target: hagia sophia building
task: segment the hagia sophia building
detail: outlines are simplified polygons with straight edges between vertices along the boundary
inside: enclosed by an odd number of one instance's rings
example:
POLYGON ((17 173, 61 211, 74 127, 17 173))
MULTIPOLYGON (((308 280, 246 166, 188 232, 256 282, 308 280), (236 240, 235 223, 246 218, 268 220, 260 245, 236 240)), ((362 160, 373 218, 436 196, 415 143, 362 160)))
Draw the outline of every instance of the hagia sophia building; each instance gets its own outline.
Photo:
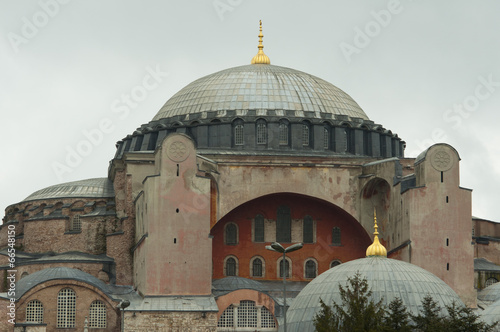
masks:
POLYGON ((329 300, 338 298, 338 287, 357 271, 367 275, 375 297, 391 300, 399 296, 412 313, 419 311, 421 298, 430 293, 442 306, 455 301, 488 313, 491 317, 500 314, 500 251, 500 228, 493 222, 471 216, 471 189, 460 187, 460 152, 446 143, 435 144, 416 157, 404 157, 405 143, 396 133, 371 119, 346 92, 322 79, 294 69, 272 65, 263 50, 261 26, 257 53, 248 65, 222 70, 194 81, 172 96, 151 120, 120 141, 109 165, 107 176, 54 185, 35 192, 6 208, 0 231, 0 310, 2 331, 283 331, 285 311, 289 331, 313 331, 312 319, 319 309, 319 297, 329 300), (287 247, 300 242, 304 247, 285 256, 265 248, 275 241, 287 247), (287 279, 286 307, 283 292, 283 276, 287 279), (15 251, 15 265, 9 260, 15 251))

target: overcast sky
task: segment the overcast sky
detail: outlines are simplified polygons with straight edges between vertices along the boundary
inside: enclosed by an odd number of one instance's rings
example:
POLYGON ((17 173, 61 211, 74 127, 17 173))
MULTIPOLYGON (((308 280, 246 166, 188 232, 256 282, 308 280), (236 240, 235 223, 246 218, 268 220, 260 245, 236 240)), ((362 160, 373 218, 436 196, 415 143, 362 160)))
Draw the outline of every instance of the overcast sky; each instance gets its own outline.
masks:
POLYGON ((274 65, 289 67, 321 77, 347 92, 372 120, 397 134, 407 143, 406 156, 415 157, 432 143, 445 142, 455 147, 461 156, 461 186, 473 189, 473 216, 500 221, 498 190, 500 186, 500 39, 500 2, 496 1, 265 1, 245 0, 151 1, 44 0, 36 1, 0 1, 1 44, 0 61, 0 118, 1 124, 0 209, 22 200, 35 191, 57 183, 107 176, 108 164, 115 154, 115 143, 151 119, 171 96, 193 80, 226 68, 248 64, 257 51, 259 18, 263 21, 265 51, 274 65), (135 91, 147 91, 128 103, 125 96, 135 91))

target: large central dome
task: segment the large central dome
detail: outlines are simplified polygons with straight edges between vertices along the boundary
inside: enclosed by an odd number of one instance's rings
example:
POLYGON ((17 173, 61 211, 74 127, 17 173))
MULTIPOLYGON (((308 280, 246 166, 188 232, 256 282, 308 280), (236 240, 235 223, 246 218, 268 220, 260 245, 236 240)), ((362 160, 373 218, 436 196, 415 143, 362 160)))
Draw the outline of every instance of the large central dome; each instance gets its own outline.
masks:
POLYGON ((368 120, 367 116, 355 101, 346 93, 332 84, 315 76, 289 68, 264 64, 252 64, 223 70, 196 80, 185 87, 168 100, 153 119, 153 121, 180 115, 194 114, 210 111, 251 110, 274 110, 327 113, 332 114, 332 118, 341 115, 368 120))

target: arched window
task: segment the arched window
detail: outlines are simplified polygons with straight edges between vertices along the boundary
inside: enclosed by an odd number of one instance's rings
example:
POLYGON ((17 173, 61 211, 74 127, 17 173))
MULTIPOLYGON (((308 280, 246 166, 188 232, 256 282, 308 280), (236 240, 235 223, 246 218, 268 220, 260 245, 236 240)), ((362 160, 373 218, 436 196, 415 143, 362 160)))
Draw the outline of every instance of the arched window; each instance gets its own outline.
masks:
POLYGON ((231 303, 224 311, 220 317, 218 322, 217 327, 234 327, 234 307, 231 303))
POLYGON ((326 151, 327 150, 330 148, 330 132, 329 128, 325 125, 324 127, 323 134, 324 135, 323 140, 323 147, 326 151))
POLYGON ((209 126, 208 127, 208 143, 209 147, 218 147, 220 146, 220 142, 219 140, 221 135, 220 134, 220 128, 221 128, 220 124, 220 120, 216 119, 215 119, 211 121, 209 126))
POLYGON ((498 280, 496 278, 492 277, 490 278, 488 278, 485 283, 485 287, 487 287, 494 284, 498 282, 498 280))
POLYGON ((363 129, 363 154, 369 156, 373 155, 372 154, 372 147, 371 143, 372 141, 371 137, 371 133, 367 127, 362 127, 363 129))
POLYGON ((233 122, 234 130, 234 145, 243 145, 244 143, 244 128, 243 121, 240 119, 238 119, 233 122))
POLYGON ((234 245, 238 244, 238 229, 235 223, 229 223, 226 225, 225 232, 225 244, 228 245, 234 245))
POLYGON ((106 307, 104 303, 102 301, 96 300, 91 303, 90 308, 88 323, 90 328, 106 328, 106 307))
POLYGON ((309 124, 305 123, 303 123, 302 130, 302 145, 305 146, 309 146, 310 144, 310 131, 309 124))
POLYGON ((222 331, 230 331, 241 330, 236 328, 242 328, 241 331, 252 331, 256 330, 263 331, 275 331, 276 327, 275 319, 272 313, 264 306, 256 306, 255 302, 250 300, 243 300, 236 304, 231 304, 222 313, 218 321, 217 326, 222 331))
POLYGON ((28 272, 27 273, 26 271, 22 273, 20 278, 22 279, 23 278, 29 275, 28 272))
POLYGON ((57 328, 75 328, 76 299, 76 294, 72 289, 68 288, 64 288, 59 291, 57 299, 57 328))
POLYGON ((267 124, 265 120, 261 119, 259 119, 258 121, 257 119, 256 130, 256 134, 257 144, 267 144, 267 124))
POLYGON ((262 259, 258 258, 254 258, 252 261, 251 272, 252 270, 252 277, 263 277, 263 263, 262 259))
POLYGON ((337 260, 335 260, 330 263, 330 268, 332 268, 341 264, 341 261, 337 260))
POLYGON ((279 145, 288 145, 289 139, 289 135, 288 124, 282 121, 279 125, 279 145))
POLYGON ((332 230, 332 245, 336 246, 340 246, 341 244, 341 231, 339 227, 334 227, 332 230))
POLYGON ((264 217, 260 214, 256 215, 256 216, 254 220, 254 242, 264 242, 265 235, 264 228, 264 217))
POLYGON ((314 236, 313 228, 314 230, 313 220, 311 216, 308 215, 304 217, 303 224, 303 243, 313 243, 314 241, 314 236))
POLYGON ((80 216, 79 214, 75 214, 72 218, 70 227, 70 231, 81 231, 81 221, 80 216))
POLYGON ((27 304, 26 311, 26 322, 30 322, 43 323, 43 314, 44 310, 42 302, 38 300, 32 300, 27 304))
POLYGON ((225 262, 225 275, 228 276, 236 276, 237 274, 237 262, 235 258, 233 257, 228 257, 225 262))
POLYGON ((291 215, 290 208, 286 206, 280 206, 277 211, 276 234, 276 241, 282 243, 282 242, 287 243, 291 243, 291 215))
POLYGON ((283 278, 284 273, 286 273, 286 277, 289 278, 290 278, 291 273, 290 272, 290 263, 288 257, 285 261, 282 259, 279 260, 279 277, 282 278, 283 278))
POLYGON ((305 278, 315 278, 317 274, 317 265, 315 261, 311 259, 309 260, 307 260, 305 264, 305 278))

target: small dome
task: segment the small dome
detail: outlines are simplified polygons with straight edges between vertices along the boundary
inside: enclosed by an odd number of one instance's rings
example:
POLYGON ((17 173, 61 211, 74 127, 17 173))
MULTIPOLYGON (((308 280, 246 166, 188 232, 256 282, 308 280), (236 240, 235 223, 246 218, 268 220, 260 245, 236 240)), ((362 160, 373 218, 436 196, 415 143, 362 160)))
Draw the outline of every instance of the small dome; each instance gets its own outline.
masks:
POLYGON ((483 321, 489 324, 499 321, 500 313, 500 299, 495 302, 489 306, 483 311, 478 312, 480 316, 483 321))
POLYGON ((498 300, 500 300, 500 282, 498 282, 485 288, 478 292, 478 299, 482 301, 490 302, 494 302, 498 300))
POLYGON ((383 304, 387 305, 397 297, 401 299, 410 313, 418 314, 423 298, 427 295, 431 295, 436 302, 442 307, 450 304, 454 301, 462 305, 462 302, 456 293, 443 281, 433 274, 415 265, 401 261, 378 256, 372 256, 348 262, 327 270, 312 281, 302 290, 294 300, 287 313, 287 326, 289 332, 299 332, 314 331, 313 319, 320 310, 320 298, 328 305, 332 305, 333 301, 340 304, 341 300, 338 285, 346 286, 348 277, 352 277, 358 272, 367 280, 372 293, 372 299, 377 303, 381 298, 383 304))
POLYGON ((114 190, 112 182, 107 178, 94 178, 79 181, 69 182, 51 186, 37 191, 32 194, 23 200, 23 202, 38 200, 61 198, 109 198, 114 197, 114 190))
POLYGON ((335 115, 345 115, 351 118, 358 118, 369 120, 367 116, 357 103, 346 93, 330 83, 312 75, 293 69, 265 64, 253 64, 226 69, 196 80, 185 87, 171 97, 155 116, 153 121, 180 115, 195 114, 208 111, 255 110, 310 111, 335 115))

